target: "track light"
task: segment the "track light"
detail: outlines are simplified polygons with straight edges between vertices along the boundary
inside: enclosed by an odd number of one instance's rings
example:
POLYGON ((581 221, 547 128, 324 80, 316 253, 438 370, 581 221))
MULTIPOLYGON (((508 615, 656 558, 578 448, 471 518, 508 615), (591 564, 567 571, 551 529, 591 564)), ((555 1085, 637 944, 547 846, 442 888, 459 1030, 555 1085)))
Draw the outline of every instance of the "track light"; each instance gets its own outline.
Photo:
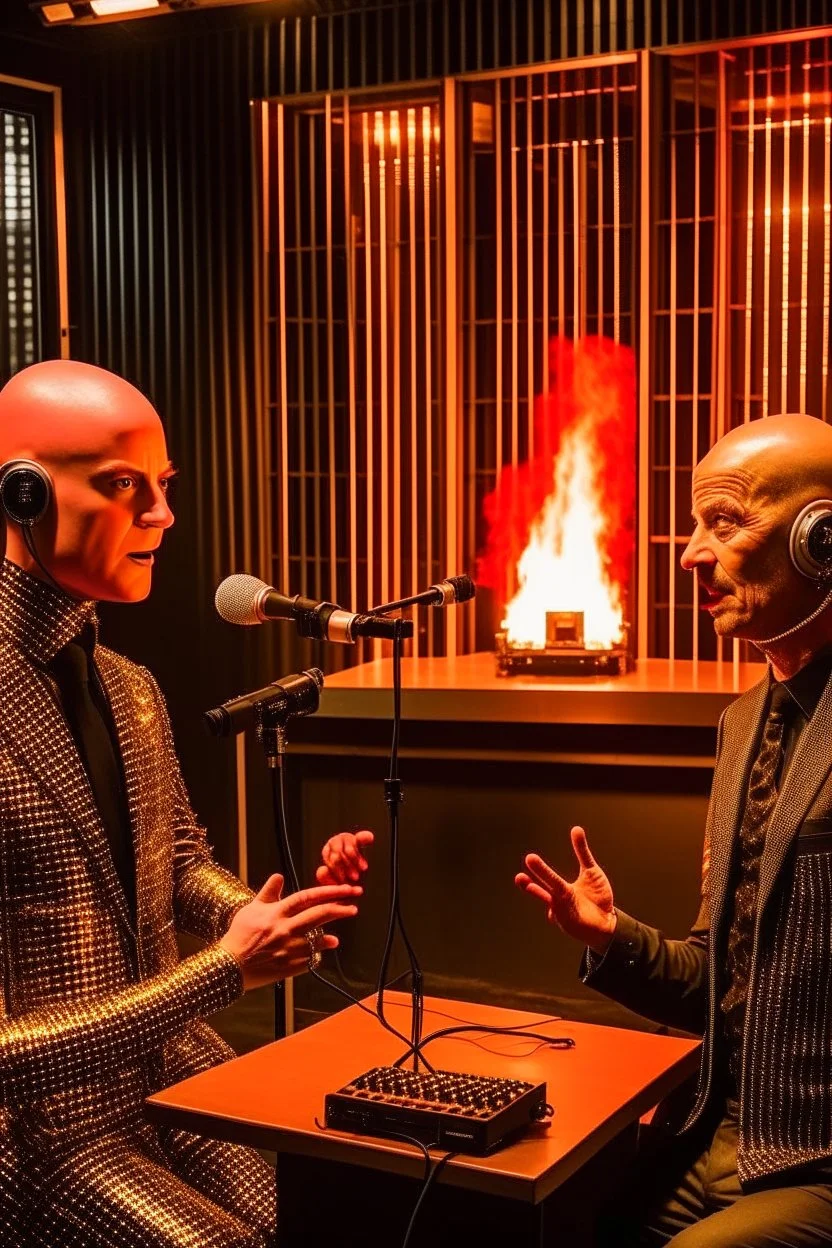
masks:
POLYGON ((218 7, 231 4, 249 3, 253 0, 29 0, 29 8, 37 13, 44 25, 51 26, 64 24, 87 25, 174 12, 190 9, 218 7))

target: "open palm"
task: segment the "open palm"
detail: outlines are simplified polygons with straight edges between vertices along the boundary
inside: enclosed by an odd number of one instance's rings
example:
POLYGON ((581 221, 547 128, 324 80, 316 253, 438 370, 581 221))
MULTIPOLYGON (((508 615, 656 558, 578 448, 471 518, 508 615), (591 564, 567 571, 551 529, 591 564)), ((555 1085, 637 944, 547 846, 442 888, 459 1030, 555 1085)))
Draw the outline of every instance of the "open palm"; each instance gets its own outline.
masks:
POLYGON ((526 892, 540 900, 547 907, 547 920, 558 926, 568 935, 593 948, 605 947, 616 924, 613 893, 609 880, 590 852, 584 829, 577 826, 571 829, 572 844, 579 866, 579 871, 575 880, 570 882, 560 875, 537 854, 528 854, 524 861, 526 870, 515 877, 516 884, 526 892))

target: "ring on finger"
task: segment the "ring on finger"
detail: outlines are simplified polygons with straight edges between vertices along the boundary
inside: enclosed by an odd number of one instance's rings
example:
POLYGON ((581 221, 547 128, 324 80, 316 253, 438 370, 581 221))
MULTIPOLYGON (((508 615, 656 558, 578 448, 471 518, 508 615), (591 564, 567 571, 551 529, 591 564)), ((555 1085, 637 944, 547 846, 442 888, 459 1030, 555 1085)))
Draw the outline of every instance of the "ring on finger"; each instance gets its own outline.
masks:
POLYGON ((306 932, 305 937, 310 949, 310 952, 307 964, 310 971, 317 969, 322 960, 322 954, 316 941, 324 936, 321 928, 317 927, 306 932))

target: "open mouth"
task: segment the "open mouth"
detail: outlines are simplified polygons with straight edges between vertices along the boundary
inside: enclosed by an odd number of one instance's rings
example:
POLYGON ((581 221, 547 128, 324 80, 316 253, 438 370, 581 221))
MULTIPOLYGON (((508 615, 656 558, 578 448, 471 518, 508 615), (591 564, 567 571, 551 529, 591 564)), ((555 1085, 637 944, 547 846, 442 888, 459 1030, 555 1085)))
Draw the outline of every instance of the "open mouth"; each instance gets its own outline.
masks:
POLYGON ((712 608, 722 601, 726 594, 720 590, 700 583, 701 598, 700 605, 705 609, 712 608))
POLYGON ((154 553, 151 551, 146 551, 142 552, 130 552, 127 557, 136 563, 145 566, 152 566, 154 562, 154 553))

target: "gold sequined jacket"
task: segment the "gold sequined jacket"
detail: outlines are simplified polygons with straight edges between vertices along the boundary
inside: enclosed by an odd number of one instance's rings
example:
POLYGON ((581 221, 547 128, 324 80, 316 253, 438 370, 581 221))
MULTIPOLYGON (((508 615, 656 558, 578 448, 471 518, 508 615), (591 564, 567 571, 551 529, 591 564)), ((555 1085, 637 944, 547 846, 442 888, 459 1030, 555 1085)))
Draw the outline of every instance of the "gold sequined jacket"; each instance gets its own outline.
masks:
POLYGON ((3 974, 0 1027, 0 1134, 24 1132, 30 1148, 53 1148, 138 1121, 147 1092, 229 1055, 230 1050, 201 1019, 231 1003, 243 990, 237 961, 217 944, 235 911, 252 896, 239 881, 212 861, 204 832, 195 819, 183 784, 162 696, 150 672, 97 644, 94 657, 110 704, 121 751, 136 861, 137 919, 134 927, 92 793, 45 664, 95 616, 94 603, 74 600, 5 562, 0 569, 0 950, 3 974), (177 928, 209 942, 202 951, 180 960, 176 940, 177 928))
MULTIPOLYGON (((801 1165, 828 1165, 832 1155, 832 750, 832 680, 830 676, 813 715, 801 733, 767 826, 760 875, 742 1054, 739 1116, 738 1173, 744 1182, 776 1175, 801 1165)), ((701 909, 687 941, 665 939, 662 933, 620 912, 614 938, 603 960, 585 959, 584 981, 648 1018, 704 1036, 699 1082, 691 1107, 679 1126, 688 1131, 702 1121, 716 1094, 726 1055, 719 1003, 729 923, 733 908, 729 894, 733 853, 740 828, 750 773, 762 735, 769 683, 766 677, 726 709, 719 726, 716 766, 706 829, 706 865, 701 909)))

